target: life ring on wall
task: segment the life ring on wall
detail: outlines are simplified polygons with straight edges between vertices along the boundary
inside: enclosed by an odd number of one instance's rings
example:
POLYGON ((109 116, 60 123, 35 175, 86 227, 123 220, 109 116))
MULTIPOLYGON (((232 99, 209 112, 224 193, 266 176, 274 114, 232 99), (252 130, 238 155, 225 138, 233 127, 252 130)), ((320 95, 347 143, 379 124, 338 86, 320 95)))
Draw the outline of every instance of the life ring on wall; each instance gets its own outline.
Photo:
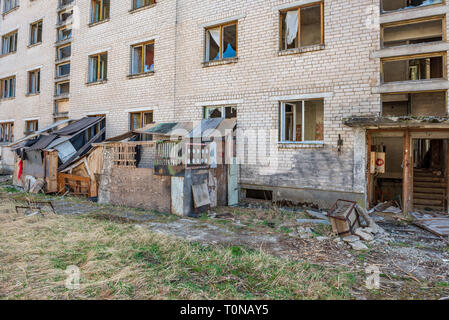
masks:
POLYGON ((383 166, 385 163, 386 162, 382 159, 377 159, 376 161, 376 165, 379 167, 383 166))

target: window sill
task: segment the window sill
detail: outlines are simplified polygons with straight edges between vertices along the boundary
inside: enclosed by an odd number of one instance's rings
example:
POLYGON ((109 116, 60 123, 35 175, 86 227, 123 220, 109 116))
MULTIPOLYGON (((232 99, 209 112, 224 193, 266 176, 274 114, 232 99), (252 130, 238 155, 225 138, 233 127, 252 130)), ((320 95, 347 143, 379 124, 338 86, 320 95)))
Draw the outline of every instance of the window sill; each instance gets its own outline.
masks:
POLYGON ((71 56, 69 57, 65 57, 60 59, 56 59, 55 62, 55 63, 60 64, 64 63, 65 62, 70 62, 71 58, 71 56))
POLYGON ((282 56, 298 54, 316 51, 320 51, 325 49, 325 45, 324 44, 320 44, 318 45, 314 45, 305 47, 297 48, 293 49, 283 50, 278 51, 278 56, 282 56))
POLYGON ((2 13, 3 18, 4 17, 10 13, 19 9, 20 5, 17 5, 17 6, 7 11, 2 13))
POLYGON ((110 21, 110 18, 108 18, 97 22, 93 22, 88 24, 88 27, 92 27, 103 24, 104 23, 106 23, 110 21))
POLYGON ((66 94, 60 94, 54 95, 54 99, 57 100, 69 99, 70 95, 69 93, 64 93, 66 94))
POLYGON ((13 100, 16 98, 14 97, 9 97, 7 98, 0 98, 0 101, 8 101, 13 100))
POLYGON ((57 40, 55 43, 55 46, 61 46, 71 42, 72 38, 71 36, 70 38, 57 40))
POLYGON ((324 146, 324 142, 316 141, 313 141, 309 142, 278 142, 278 148, 281 149, 296 149, 315 148, 323 148, 324 146))
POLYGON ((135 13, 148 9, 155 7, 157 3, 154 3, 143 7, 130 9, 129 12, 130 13, 132 14, 135 13))
POLYGON ((238 62, 238 57, 234 57, 236 58, 229 58, 220 60, 208 61, 204 61, 202 64, 204 68, 209 67, 222 65, 233 64, 238 62))
POLYGON ((70 74, 66 75, 57 76, 54 78, 55 82, 60 82, 68 80, 70 80, 70 74))
POLYGON ((129 79, 135 79, 147 77, 152 76, 156 73, 153 71, 151 71, 149 72, 137 74, 131 74, 126 77, 129 79))
POLYGON ((30 44, 26 47, 28 48, 32 48, 38 46, 42 44, 42 42, 37 42, 39 43, 30 44))
POLYGON ((11 52, 4 54, 0 55, 0 58, 6 57, 7 56, 12 55, 16 53, 16 51, 12 52, 11 52))
POLYGON ((0 142, 0 146, 3 146, 1 147, 6 146, 7 146, 13 142, 14 141, 9 141, 7 142, 0 142))
POLYGON ((76 1, 73 1, 67 4, 62 6, 58 6, 57 9, 59 11, 61 11, 69 9, 73 7, 75 2, 76 1))
POLYGON ((86 86, 90 86, 99 85, 107 83, 108 80, 106 79, 104 80, 103 80, 92 82, 88 82, 87 81, 86 86))
POLYGON ((28 93, 24 96, 28 97, 37 96, 41 93, 39 92, 35 93, 28 93))

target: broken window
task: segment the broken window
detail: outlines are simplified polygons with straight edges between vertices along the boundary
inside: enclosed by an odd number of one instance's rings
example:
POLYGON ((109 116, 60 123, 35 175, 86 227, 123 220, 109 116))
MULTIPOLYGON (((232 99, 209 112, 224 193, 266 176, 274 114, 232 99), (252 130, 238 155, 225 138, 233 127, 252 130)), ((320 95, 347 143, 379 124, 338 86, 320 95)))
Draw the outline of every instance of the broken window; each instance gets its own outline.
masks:
POLYGON ((395 47, 397 46, 445 40, 444 39, 443 25, 445 29, 445 24, 443 24, 443 18, 439 17, 426 19, 425 21, 400 22, 384 25, 382 25, 382 47, 395 47))
MULTIPOLYGON (((104 128, 106 127, 106 115, 104 114, 98 114, 96 115, 88 115, 88 117, 104 117, 104 119, 88 129, 87 132, 87 138, 88 142, 90 140, 96 135, 104 128)), ((106 139, 105 138, 105 134, 104 132, 102 140, 106 139)))
POLYGON ((14 142, 13 141, 13 128, 14 124, 12 122, 9 122, 5 123, 0 123, 0 143, 14 142))
POLYGON ((324 100, 309 100, 307 101, 296 101, 281 103, 280 118, 280 138, 281 142, 319 142, 324 140, 324 100))
POLYGON ((382 94, 381 98, 382 100, 382 115, 385 116, 395 117, 408 116, 447 116, 446 91, 438 91, 436 92, 403 93, 397 94, 382 94))
POLYGON ((36 70, 28 72, 28 94, 36 94, 40 92, 40 70, 36 70))
POLYGON ((234 106, 216 106, 212 107, 205 107, 204 110, 204 117, 205 119, 216 118, 222 118, 229 119, 236 118, 237 116, 237 108, 234 106))
POLYGON ((29 120, 25 122, 25 135, 28 135, 38 130, 38 120, 29 120))
POLYGON ((109 19, 110 4, 110 0, 91 0, 91 23, 96 23, 104 20, 109 19))
POLYGON ((11 98, 15 97, 16 81, 16 77, 14 76, 15 77, 11 77, 0 80, 1 82, 1 98, 4 99, 11 98))
POLYGON ((11 53, 16 52, 17 48, 17 44, 18 32, 17 30, 13 32, 3 36, 2 39, 2 54, 5 55, 11 53))
POLYGON ((3 11, 4 13, 9 11, 19 6, 19 0, 4 0, 3 9, 3 11))
POLYGON ((282 11, 280 15, 281 19, 281 46, 280 50, 286 50, 315 45, 324 44, 324 4, 322 2, 303 6, 298 8, 282 11))
POLYGON ((131 74, 135 75, 137 74, 141 74, 154 71, 154 42, 145 43, 132 46, 132 67, 131 74))
POLYGON ((382 0, 381 3, 381 12, 384 13, 401 10, 428 6, 430 5, 441 4, 443 3, 443 0, 382 0))
POLYGON ((58 41, 63 41, 71 38, 72 34, 72 29, 69 27, 63 27, 58 29, 58 41))
POLYGON ((55 115, 59 116, 63 114, 65 114, 69 112, 69 100, 67 99, 60 99, 62 100, 57 100, 55 103, 55 115))
POLYGON ((61 82, 56 84, 56 95, 58 96, 62 95, 66 95, 70 93, 70 82, 61 82))
POLYGON ((64 63, 66 64, 61 64, 57 66, 57 75, 58 77, 62 77, 66 76, 70 74, 70 63, 64 63))
POLYGON ((32 45, 43 42, 42 41, 42 29, 43 23, 41 20, 30 25, 30 45, 32 45))
POLYGON ((227 59, 233 58, 237 57, 237 45, 238 41, 237 28, 237 22, 232 22, 227 24, 218 26, 211 28, 206 29, 206 51, 205 56, 206 62, 227 59))
POLYGON ((133 2, 133 9, 137 9, 151 5, 156 3, 156 1, 154 0, 132 0, 133 2))
POLYGON ((61 60, 67 58, 71 56, 71 45, 67 45, 67 46, 60 47, 57 49, 58 53, 58 60, 61 60))
POLYGON ((441 79, 445 77, 445 60, 446 62, 445 54, 441 53, 442 54, 433 54, 417 56, 408 58, 404 57, 398 58, 390 58, 382 60, 382 78, 384 83, 399 81, 422 80, 437 79, 441 79))
POLYGON ((89 57, 89 83, 103 81, 107 79, 107 53, 100 53, 102 54, 93 55, 89 57))
POLYGON ((60 13, 59 16, 59 24, 61 24, 68 23, 70 18, 73 16, 73 10, 69 10, 71 11, 65 11, 60 13))

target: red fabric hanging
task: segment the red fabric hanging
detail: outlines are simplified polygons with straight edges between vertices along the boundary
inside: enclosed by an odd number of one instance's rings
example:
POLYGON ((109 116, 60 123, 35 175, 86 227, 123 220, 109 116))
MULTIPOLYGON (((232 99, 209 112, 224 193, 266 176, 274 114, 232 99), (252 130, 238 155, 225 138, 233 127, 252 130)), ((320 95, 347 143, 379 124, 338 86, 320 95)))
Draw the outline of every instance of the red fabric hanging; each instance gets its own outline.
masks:
POLYGON ((19 163, 18 174, 18 180, 20 180, 22 174, 23 168, 23 160, 21 159, 19 163))

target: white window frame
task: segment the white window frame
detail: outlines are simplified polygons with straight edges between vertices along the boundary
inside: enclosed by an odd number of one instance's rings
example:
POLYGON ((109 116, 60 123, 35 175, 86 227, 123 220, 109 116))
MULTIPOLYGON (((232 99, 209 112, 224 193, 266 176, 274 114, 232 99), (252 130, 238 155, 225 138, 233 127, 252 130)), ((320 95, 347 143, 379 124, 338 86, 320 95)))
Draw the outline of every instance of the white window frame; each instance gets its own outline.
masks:
MULTIPOLYGON (((324 111, 324 99, 315 99, 313 100, 307 100, 285 101, 281 102, 280 109, 281 107, 280 117, 281 115, 280 124, 280 139, 279 143, 286 144, 310 144, 323 145, 325 141, 314 140, 316 141, 310 141, 304 140, 305 134, 305 124, 304 126, 305 118, 305 113, 306 105, 305 107, 307 101, 311 101, 318 100, 323 101, 323 113, 324 111), (296 103, 301 101, 302 105, 302 120, 301 127, 302 131, 301 136, 303 140, 301 141, 289 141, 285 139, 285 127, 286 105, 291 104, 293 107, 293 118, 296 124, 296 106, 292 103, 296 103)), ((293 125, 293 136, 296 136, 296 125, 293 125)))
POLYGON ((211 119, 207 111, 209 109, 214 109, 221 108, 221 118, 224 119, 226 118, 226 108, 228 108, 228 107, 237 109, 237 106, 235 105, 219 105, 215 106, 211 105, 208 105, 203 107, 203 115, 204 119, 211 119))

